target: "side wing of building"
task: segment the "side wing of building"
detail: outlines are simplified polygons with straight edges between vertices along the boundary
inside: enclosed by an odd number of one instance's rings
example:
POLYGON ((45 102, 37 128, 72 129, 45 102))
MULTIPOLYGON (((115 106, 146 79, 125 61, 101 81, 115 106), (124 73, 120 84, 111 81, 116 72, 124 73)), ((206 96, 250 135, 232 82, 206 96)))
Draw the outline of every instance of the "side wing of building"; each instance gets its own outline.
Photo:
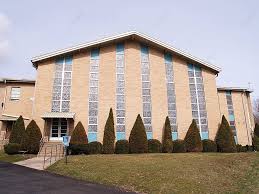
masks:
POLYGON ((32 108, 34 93, 34 81, 24 80, 8 80, 8 79, 0 82, 0 101, 1 105, 0 110, 0 130, 1 128, 0 140, 8 138, 13 124, 20 115, 22 115, 24 119, 25 123, 25 125, 27 125, 31 119, 32 115, 32 108))

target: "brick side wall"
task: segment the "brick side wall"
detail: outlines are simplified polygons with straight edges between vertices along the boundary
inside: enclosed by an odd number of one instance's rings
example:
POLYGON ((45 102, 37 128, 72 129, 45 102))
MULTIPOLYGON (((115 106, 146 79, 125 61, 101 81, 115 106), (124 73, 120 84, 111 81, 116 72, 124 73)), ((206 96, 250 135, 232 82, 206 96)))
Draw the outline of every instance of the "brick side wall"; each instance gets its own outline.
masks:
POLYGON ((100 50, 100 55, 99 76, 99 89, 98 120, 98 133, 97 137, 98 141, 102 142, 103 140, 103 135, 105 124, 109 114, 109 109, 112 108, 113 110, 114 115, 114 119, 116 119, 116 115, 115 117, 116 111, 115 105, 116 95, 115 97, 116 91, 116 60, 115 49, 115 45, 111 45, 113 46, 102 47, 100 50))
POLYGON ((40 117, 46 112, 50 112, 51 110, 52 94, 54 75, 55 71, 54 70, 55 64, 54 60, 47 60, 49 61, 42 62, 38 67, 36 80, 35 89, 35 97, 33 109, 33 119, 36 121, 40 128, 43 135, 45 130, 49 130, 50 129, 45 129, 44 126, 46 127, 44 120, 40 117))
POLYGON ((162 130, 164 125, 165 119, 168 114, 167 92, 166 81, 166 76, 164 56, 163 52, 156 50, 158 49, 150 48, 150 54, 149 58, 150 62, 150 70, 151 90, 152 112, 152 118, 153 134, 153 138, 161 141, 162 137, 162 130))
POLYGON ((220 111, 219 109, 217 92, 216 79, 216 75, 213 73, 207 70, 203 70, 202 75, 203 73, 203 80, 205 96, 206 104, 207 116, 208 120, 209 138, 210 139, 214 140, 215 136, 217 132, 221 117, 220 111))
POLYGON ((130 133, 138 114, 142 115, 143 110, 142 106, 142 102, 141 75, 140 54, 140 45, 135 42, 127 42, 125 45, 125 81, 126 87, 125 87, 126 109, 126 137, 128 140, 130 133))
POLYGON ((176 103, 177 113, 178 133, 178 137, 179 139, 183 139, 192 121, 191 102, 190 92, 189 85, 188 69, 186 61, 183 61, 183 60, 173 56, 173 64, 175 79, 175 87, 176 103))

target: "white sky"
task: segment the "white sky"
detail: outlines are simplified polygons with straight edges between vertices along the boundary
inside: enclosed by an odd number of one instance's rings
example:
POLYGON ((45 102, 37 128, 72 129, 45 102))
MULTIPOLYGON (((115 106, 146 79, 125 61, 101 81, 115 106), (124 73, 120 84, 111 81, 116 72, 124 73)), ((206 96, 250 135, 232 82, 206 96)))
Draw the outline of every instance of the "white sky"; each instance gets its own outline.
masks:
POLYGON ((217 0, 213 1, 201 0, 181 0, 176 1, 136 0, 124 1, 120 0, 100 1, 71 0, 63 1, 43 0, 45 1, 25 0, 21 1, 17 0, 8 1, 0 0, 0 77, 25 78, 35 78, 35 72, 30 61, 33 56, 81 43, 132 30, 136 30, 158 39, 195 56, 223 68, 217 80, 219 85, 248 87, 249 81, 254 91, 253 96, 259 96, 259 64, 257 59, 259 55, 259 1, 255 0, 246 1, 242 0, 217 0))

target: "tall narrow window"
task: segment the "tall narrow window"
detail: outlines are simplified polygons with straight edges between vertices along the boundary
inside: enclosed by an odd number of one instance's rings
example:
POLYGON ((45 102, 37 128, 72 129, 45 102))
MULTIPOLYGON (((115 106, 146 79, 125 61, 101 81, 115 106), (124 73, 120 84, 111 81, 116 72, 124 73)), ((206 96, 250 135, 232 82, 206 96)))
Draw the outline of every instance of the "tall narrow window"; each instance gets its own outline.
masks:
POLYGON ((89 79, 89 108, 88 127, 88 136, 89 142, 96 141, 97 141, 97 137, 98 119, 98 92, 99 72, 99 49, 93 49, 91 52, 90 64, 89 79))
POLYGON ((151 95, 150 89, 151 87, 150 80, 150 76, 149 57, 149 49, 147 46, 143 45, 141 45, 141 68, 142 86, 142 90, 143 110, 143 120, 145 127, 148 139, 152 139, 152 115, 151 95))
POLYGON ((52 100, 52 112, 69 112, 70 106, 71 87, 72 73, 72 59, 71 55, 66 57, 59 58, 56 62, 55 67, 55 74, 53 87, 52 100))
POLYGON ((124 52, 124 44, 121 43, 116 45, 116 139, 119 140, 127 138, 125 136, 125 76, 124 72, 125 72, 124 52))
POLYGON ((204 89, 202 74, 202 72, 201 68, 195 65, 191 64, 188 65, 189 85, 191 98, 192 116, 195 120, 200 130, 201 138, 204 139, 208 139, 208 129, 207 116, 206 105, 204 89))
POLYGON ((167 52, 164 56, 165 62, 166 75, 167 93, 168 111, 168 116, 170 121, 172 132, 172 136, 173 140, 174 140, 178 139, 177 120, 176 105, 175 92, 174 81, 173 68, 172 59, 172 55, 168 53, 167 52))
POLYGON ((235 123, 234 109, 233 106, 232 95, 231 91, 226 91, 226 95, 227 105, 229 117, 229 123, 231 128, 234 135, 234 138, 237 145, 237 135, 235 123))

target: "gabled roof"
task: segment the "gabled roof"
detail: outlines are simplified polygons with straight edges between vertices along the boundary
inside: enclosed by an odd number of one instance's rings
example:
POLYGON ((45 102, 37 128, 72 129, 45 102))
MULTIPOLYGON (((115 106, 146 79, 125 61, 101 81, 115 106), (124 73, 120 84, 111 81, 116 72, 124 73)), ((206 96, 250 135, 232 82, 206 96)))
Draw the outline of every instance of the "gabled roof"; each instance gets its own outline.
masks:
POLYGON ((43 60, 62 55, 75 52, 82 49, 86 49, 92 47, 97 47, 101 45, 124 40, 129 39, 139 40, 145 42, 146 44, 161 48, 162 49, 168 52, 172 52, 172 53, 185 58, 200 65, 208 68, 218 73, 222 70, 218 67, 208 62, 204 61, 178 49, 164 43, 156 39, 150 37, 144 34, 135 31, 131 31, 129 32, 123 33, 118 35, 112 36, 98 40, 82 44, 59 50, 49 53, 34 57, 30 60, 35 68, 37 67, 37 63, 43 60))
POLYGON ((253 91, 253 90, 246 87, 226 87, 218 86, 217 89, 219 91, 232 91, 241 92, 245 92, 252 93, 253 91))

